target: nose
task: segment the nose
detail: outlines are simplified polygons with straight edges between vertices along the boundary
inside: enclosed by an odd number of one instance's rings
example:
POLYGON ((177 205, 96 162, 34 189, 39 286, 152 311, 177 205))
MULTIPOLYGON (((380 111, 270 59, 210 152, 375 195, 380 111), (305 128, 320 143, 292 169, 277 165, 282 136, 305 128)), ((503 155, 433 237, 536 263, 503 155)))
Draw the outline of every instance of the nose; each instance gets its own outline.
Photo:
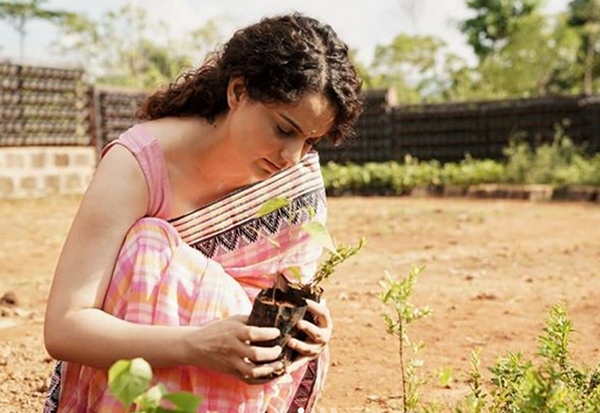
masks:
POLYGON ((298 163, 306 153, 305 144, 305 139, 302 137, 296 137, 294 138, 285 140, 281 152, 281 157, 286 167, 292 166, 298 163))

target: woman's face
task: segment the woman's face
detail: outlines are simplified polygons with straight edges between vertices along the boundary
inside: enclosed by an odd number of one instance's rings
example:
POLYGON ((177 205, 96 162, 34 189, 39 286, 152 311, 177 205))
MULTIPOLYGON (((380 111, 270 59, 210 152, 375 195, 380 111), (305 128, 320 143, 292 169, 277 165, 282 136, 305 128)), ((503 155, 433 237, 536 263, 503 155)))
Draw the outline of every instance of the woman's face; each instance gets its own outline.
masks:
POLYGON ((229 137, 235 153, 231 160, 231 167, 242 168, 240 172, 248 174, 252 181, 263 180, 282 170, 299 162, 318 140, 324 137, 334 124, 335 113, 330 103, 322 94, 308 93, 297 102, 290 104, 265 104, 250 99, 242 83, 230 86, 230 122, 229 137))

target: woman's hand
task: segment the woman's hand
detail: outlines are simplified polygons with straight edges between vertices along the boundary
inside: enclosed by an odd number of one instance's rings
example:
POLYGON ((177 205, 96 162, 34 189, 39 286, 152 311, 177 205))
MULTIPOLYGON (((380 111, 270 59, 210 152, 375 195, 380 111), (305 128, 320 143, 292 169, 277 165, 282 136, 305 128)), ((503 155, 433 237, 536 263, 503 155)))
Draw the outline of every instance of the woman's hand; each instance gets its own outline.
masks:
POLYGON ((311 300, 307 300, 308 305, 307 311, 311 313, 315 321, 314 324, 306 320, 300 320, 296 326, 308 336, 305 342, 292 337, 286 345, 297 352, 301 355, 287 367, 287 372, 290 373, 295 371, 306 364, 311 360, 316 358, 321 355, 331 338, 332 334, 333 324, 330 312, 323 301, 319 303, 311 300))
POLYGON ((253 346, 249 343, 271 340, 279 337, 280 331, 276 328, 259 327, 246 325, 248 316, 237 315, 208 324, 190 336, 190 342, 192 358, 190 364, 200 365, 209 369, 231 375, 249 384, 262 384, 271 380, 265 377, 271 374, 281 372, 285 367, 283 362, 275 361, 280 355, 282 350, 280 346, 270 347, 253 346))

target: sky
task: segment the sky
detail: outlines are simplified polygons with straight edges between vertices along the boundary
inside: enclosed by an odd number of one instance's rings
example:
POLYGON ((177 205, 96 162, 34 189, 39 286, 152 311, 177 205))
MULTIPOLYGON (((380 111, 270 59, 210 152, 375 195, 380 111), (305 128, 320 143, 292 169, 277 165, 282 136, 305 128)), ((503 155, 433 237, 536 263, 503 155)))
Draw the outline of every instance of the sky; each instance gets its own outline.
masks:
MULTIPOLYGON (((116 11, 129 1, 146 8, 150 21, 162 20, 169 25, 175 38, 179 30, 183 34, 200 26, 210 18, 226 18, 230 26, 223 32, 226 37, 237 27, 241 27, 259 20, 262 16, 292 11, 299 11, 313 16, 331 25, 350 47, 357 50, 359 60, 365 64, 371 61, 376 45, 390 43, 395 36, 401 33, 438 36, 446 42, 449 50, 462 56, 468 60, 474 58, 463 35, 457 28, 459 22, 471 16, 463 0, 91 0, 48 0, 42 5, 48 9, 63 10, 81 13, 95 20, 110 10, 116 11)), ((46 65, 68 65, 68 60, 60 56, 49 46, 51 42, 60 40, 57 31, 51 24, 39 20, 30 22, 25 43, 26 55, 23 63, 46 65)), ((0 60, 19 62, 18 36, 10 26, 0 20, 0 60)), ((553 14, 566 10, 569 0, 547 0, 543 11, 553 14)))

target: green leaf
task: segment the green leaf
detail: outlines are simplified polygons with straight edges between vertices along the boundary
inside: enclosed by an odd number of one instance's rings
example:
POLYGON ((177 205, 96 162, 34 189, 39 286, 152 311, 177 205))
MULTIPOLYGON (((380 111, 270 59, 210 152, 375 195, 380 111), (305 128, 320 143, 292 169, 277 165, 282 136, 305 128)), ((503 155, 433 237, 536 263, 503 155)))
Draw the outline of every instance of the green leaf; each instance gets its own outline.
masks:
POLYGON ((257 218, 259 218, 277 210, 286 207, 290 205, 290 200, 285 197, 278 197, 270 200, 264 203, 260 208, 256 215, 257 218))
POLYGON ((132 360, 119 360, 109 369, 108 380, 109 389, 114 396, 128 409, 136 398, 146 391, 152 379, 152 371, 150 366, 143 358, 136 358, 132 360))
POLYGON ((163 384, 159 384, 152 387, 147 391, 139 396, 135 399, 136 406, 138 409, 149 410, 156 409, 160 404, 161 400, 167 392, 166 388, 163 384))
POLYGON ((195 413, 197 410, 202 400, 202 398, 190 393, 184 392, 179 392, 175 393, 170 393, 163 396, 165 400, 167 400, 174 404, 177 412, 186 413, 195 413))
POLYGON ((338 252, 331 236, 325 226, 320 223, 312 221, 313 222, 308 222, 302 225, 303 230, 307 232, 315 243, 334 253, 338 252))
POLYGON ((302 273, 299 268, 300 267, 294 266, 287 268, 287 272, 288 272, 299 282, 303 281, 302 280, 302 273))

